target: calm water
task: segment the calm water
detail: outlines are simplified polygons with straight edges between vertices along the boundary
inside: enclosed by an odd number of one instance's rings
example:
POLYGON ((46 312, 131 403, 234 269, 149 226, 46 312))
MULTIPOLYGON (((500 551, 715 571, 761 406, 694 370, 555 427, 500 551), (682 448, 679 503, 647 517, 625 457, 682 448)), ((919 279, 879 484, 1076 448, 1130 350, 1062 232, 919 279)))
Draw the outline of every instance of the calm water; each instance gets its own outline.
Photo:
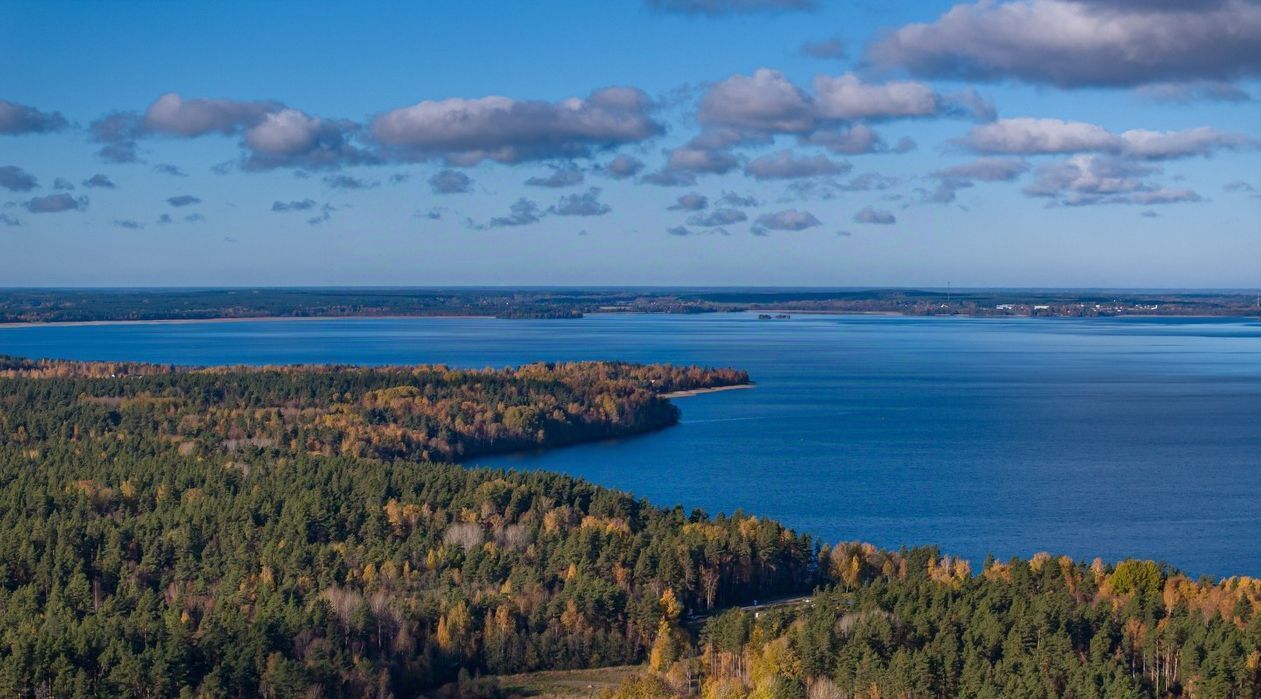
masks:
POLYGON ((653 435, 535 454, 482 460, 490 465, 563 471, 642 495, 659 504, 759 513, 828 540, 862 539, 887 547, 928 542, 978 561, 988 552, 1003 557, 1047 550, 1080 558, 1137 556, 1165 560, 1192 573, 1261 575, 1261 324, 1251 320, 994 320, 819 316, 767 322, 745 314, 694 316, 598 316, 576 321, 506 321, 486 319, 386 319, 0 328, 0 353, 39 357, 130 360, 193 364, 334 362, 367 364, 433 362, 464 366, 500 366, 540 360, 615 359, 736 366, 750 370, 758 388, 682 399, 683 424, 653 435))

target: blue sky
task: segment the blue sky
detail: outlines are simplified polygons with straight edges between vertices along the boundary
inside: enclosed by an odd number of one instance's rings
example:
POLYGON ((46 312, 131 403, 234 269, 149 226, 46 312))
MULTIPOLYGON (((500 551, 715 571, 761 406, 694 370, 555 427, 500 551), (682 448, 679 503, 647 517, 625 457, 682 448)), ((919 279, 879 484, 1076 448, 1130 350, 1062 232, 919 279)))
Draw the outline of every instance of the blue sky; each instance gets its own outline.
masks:
POLYGON ((380 285, 535 284, 1047 286, 1261 288, 1261 5, 1254 0, 1017 0, 1009 2, 837 2, 802 0, 611 0, 607 2, 267 3, 227 7, 179 3, 0 2, 0 39, 7 67, 0 74, 0 285, 380 285))

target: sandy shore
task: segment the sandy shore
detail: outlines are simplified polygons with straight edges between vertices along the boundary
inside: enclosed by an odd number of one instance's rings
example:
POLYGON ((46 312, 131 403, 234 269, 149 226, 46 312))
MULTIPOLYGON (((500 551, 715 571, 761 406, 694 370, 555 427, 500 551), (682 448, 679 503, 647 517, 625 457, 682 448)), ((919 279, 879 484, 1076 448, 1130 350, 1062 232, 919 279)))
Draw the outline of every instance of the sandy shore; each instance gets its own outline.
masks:
POLYGON ((682 398, 725 391, 754 388, 756 384, 743 384, 737 385, 679 391, 659 394, 659 397, 667 399, 682 398))

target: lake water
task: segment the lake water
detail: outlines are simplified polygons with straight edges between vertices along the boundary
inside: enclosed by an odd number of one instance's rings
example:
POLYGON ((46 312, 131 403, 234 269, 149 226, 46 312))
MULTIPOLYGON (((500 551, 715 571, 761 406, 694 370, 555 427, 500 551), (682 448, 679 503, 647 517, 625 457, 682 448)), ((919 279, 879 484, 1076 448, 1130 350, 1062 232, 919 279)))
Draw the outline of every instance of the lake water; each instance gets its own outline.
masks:
POLYGON ((978 562, 989 552, 1003 558, 1045 550, 1081 559, 1137 557, 1161 559, 1195 574, 1261 574, 1261 324, 1249 319, 1117 319, 1071 320, 797 316, 787 321, 762 321, 748 313, 698 316, 604 315, 577 320, 373 319, 0 328, 0 353, 37 357, 127 360, 190 364, 355 363, 443 363, 474 368, 544 360, 609 359, 733 366, 749 370, 757 388, 681 399, 682 425, 650 435, 535 454, 482 459, 482 465, 563 471, 643 496, 658 504, 727 512, 737 509, 770 517, 827 541, 866 540, 884 547, 930 543, 978 562))

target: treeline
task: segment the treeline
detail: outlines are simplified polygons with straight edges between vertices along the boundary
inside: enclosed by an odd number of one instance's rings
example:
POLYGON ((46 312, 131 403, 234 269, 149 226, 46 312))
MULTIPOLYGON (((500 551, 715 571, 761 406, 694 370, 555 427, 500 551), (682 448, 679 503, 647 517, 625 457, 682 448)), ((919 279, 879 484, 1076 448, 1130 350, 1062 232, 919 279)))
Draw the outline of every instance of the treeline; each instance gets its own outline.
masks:
POLYGON ((661 665, 621 689, 618 696, 674 696, 697 692, 708 697, 912 698, 951 697, 1182 697, 1240 699, 1261 696, 1261 579, 1195 580, 1153 562, 1128 560, 1109 567, 1097 559, 1089 565, 1040 553, 1031 560, 988 561, 977 575, 965 561, 943 557, 933 547, 890 552, 859 544, 846 544, 821 552, 822 576, 832 581, 804 603, 754 613, 731 609, 706 622, 692 659, 661 665))
POLYGON ((554 319, 581 318, 585 313, 603 311, 660 312, 711 312, 719 309, 713 304, 695 299, 684 299, 669 291, 648 292, 638 289, 541 289, 409 288, 244 288, 230 289, 0 289, 0 323, 177 320, 280 317, 289 318, 423 316, 476 316, 505 318, 554 319))
POLYGON ((837 313, 891 312, 912 315, 1007 315, 1012 313, 1065 316, 1091 316, 1120 314, 1246 316, 1261 312, 1256 295, 1222 292, 1161 293, 1124 291, 1053 291, 952 289, 790 289, 758 288, 707 289, 567 288, 543 289, 409 288, 245 288, 233 289, 0 289, 0 323, 238 319, 422 316, 475 316, 511 319, 569 319, 599 312, 674 313, 703 313, 749 310, 788 310, 837 313), (997 307, 1008 305, 1022 306, 1015 311, 997 307))
POLYGON ((460 460, 495 452, 546 447, 649 431, 677 423, 678 409, 658 395, 673 391, 748 383, 748 374, 737 370, 600 362, 537 364, 502 370, 459 370, 441 366, 362 368, 337 366, 186 369, 139 364, 24 360, 0 357, 0 378, 8 378, 1 400, 11 406, 41 406, 41 410, 3 415, 0 427, 16 440, 38 442, 61 436, 73 440, 111 435, 115 438, 175 442, 184 456, 230 452, 256 448, 383 459, 460 460))

